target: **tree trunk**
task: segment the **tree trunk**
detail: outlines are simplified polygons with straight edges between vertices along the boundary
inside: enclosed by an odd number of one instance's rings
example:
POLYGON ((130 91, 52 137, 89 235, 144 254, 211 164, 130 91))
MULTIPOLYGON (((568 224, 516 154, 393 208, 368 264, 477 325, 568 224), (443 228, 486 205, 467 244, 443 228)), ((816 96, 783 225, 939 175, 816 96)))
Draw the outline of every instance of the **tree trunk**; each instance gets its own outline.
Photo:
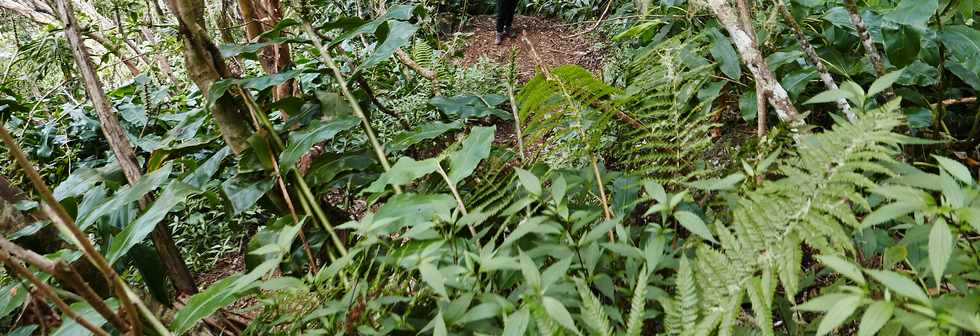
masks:
MULTIPOLYGON (((203 25, 203 2, 191 0, 167 0, 167 4, 178 20, 180 32, 183 37, 185 62, 188 74, 206 98, 211 87, 216 81, 227 78, 232 78, 217 48, 210 39, 207 29, 203 25)), ((248 123, 250 119, 239 98, 226 95, 216 101, 211 107, 214 119, 220 130, 223 137, 234 153, 239 154, 248 146, 247 141, 253 131, 248 123)))
POLYGON ((768 101, 773 107, 778 117, 792 127, 799 126, 805 122, 790 100, 787 92, 774 77, 760 51, 753 46, 753 38, 739 25, 739 20, 732 7, 728 4, 728 0, 709 0, 708 4, 712 11, 728 32, 738 51, 744 64, 749 68, 757 82, 761 83, 768 101))
MULTIPOLYGON (((247 36, 250 42, 265 42, 258 37, 263 33, 273 28, 281 21, 283 16, 279 0, 238 0, 239 5, 247 36)), ((270 75, 279 73, 292 65, 290 50, 287 44, 269 45, 262 49, 259 55, 260 63, 265 73, 270 75)), ((295 81, 290 80, 276 88, 275 99, 281 99, 293 95, 296 85, 295 81)))
MULTIPOLYGON (((89 54, 82 41, 81 33, 70 7, 67 3, 62 3, 60 7, 64 8, 60 14, 66 28, 65 33, 72 49, 72 53, 82 77, 87 95, 91 100, 100 122, 102 130, 123 172, 130 184, 135 184, 141 177, 141 171, 136 160, 135 152, 111 107, 103 89, 103 85, 97 73, 91 64, 89 54)), ((176 289, 183 294, 192 294, 197 292, 197 288, 192 277, 171 236, 169 228, 165 225, 157 225, 151 235, 154 244, 164 266, 176 289)), ((140 201, 141 208, 145 208, 151 201, 147 198, 140 201)))

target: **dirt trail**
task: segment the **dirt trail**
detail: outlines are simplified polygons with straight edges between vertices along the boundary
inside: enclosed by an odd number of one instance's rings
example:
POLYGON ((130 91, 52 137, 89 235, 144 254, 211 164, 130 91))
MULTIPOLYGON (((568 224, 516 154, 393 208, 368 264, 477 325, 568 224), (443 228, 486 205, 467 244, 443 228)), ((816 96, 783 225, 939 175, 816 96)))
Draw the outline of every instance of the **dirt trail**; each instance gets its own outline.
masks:
POLYGON ((537 66, 537 62, 532 55, 531 49, 524 40, 525 38, 532 43, 544 66, 553 67, 566 64, 577 64, 598 75, 600 74, 604 53, 600 43, 591 38, 589 34, 581 34, 578 27, 568 25, 556 20, 543 18, 524 16, 516 16, 514 22, 514 31, 518 34, 517 38, 508 38, 500 45, 495 45, 495 16, 476 16, 465 30, 473 34, 459 64, 466 66, 476 63, 481 56, 485 56, 498 63, 506 66, 510 64, 512 51, 516 51, 516 68, 519 81, 525 82, 534 76, 537 66))

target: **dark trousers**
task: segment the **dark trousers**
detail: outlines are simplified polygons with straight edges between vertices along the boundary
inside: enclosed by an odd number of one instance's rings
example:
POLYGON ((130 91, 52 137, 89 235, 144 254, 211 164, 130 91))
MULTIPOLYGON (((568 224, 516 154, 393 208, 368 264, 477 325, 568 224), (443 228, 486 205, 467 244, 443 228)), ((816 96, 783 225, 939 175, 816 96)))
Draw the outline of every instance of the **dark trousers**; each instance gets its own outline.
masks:
POLYGON ((496 30, 499 33, 505 32, 505 28, 510 28, 512 25, 517 4, 517 0, 497 0, 497 7, 496 30))

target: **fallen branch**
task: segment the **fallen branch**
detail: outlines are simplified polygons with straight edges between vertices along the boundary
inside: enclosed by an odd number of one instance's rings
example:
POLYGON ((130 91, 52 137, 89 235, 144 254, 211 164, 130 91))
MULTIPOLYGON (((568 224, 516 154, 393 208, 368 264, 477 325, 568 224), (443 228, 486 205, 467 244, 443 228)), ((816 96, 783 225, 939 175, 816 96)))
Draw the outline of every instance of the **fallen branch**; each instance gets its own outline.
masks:
POLYGON ((733 42, 736 46, 743 61, 750 70, 757 81, 761 83, 768 100, 775 110, 778 117, 795 128, 806 123, 790 100, 787 92, 774 77, 759 50, 752 45, 752 39, 748 33, 739 26, 739 20, 726 0, 709 0, 708 4, 712 11, 729 33, 733 42))
MULTIPOLYGON (((838 90, 838 86, 829 72, 828 68, 825 66, 813 47, 809 42, 795 18, 786 6, 783 0, 777 0, 777 6, 787 24, 794 33, 804 52, 808 59, 816 68, 823 83, 828 90, 838 90)), ((856 116, 846 99, 841 98, 837 102, 838 106, 850 121, 856 120, 856 116)))
POLYGON ((586 34, 598 28, 608 14, 612 4, 616 0, 607 0, 606 6, 603 12, 595 23, 591 28, 575 34, 567 36, 562 36, 563 39, 574 38, 586 34))
POLYGON ((395 51, 396 58, 404 64, 418 73, 422 76, 430 80, 436 81, 437 75, 435 71, 428 69, 424 68, 416 62, 405 52, 400 48, 395 51))

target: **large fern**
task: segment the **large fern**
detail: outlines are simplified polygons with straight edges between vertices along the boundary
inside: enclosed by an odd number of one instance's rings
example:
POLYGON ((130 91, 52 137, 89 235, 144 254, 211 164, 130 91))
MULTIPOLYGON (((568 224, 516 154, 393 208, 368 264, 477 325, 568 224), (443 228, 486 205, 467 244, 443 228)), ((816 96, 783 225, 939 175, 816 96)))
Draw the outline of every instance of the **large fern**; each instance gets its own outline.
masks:
MULTIPOLYGON (((698 331, 720 329, 718 334, 724 334, 733 327, 742 296, 747 292, 757 319, 765 333, 771 334, 771 302, 777 276, 789 300, 798 292, 803 244, 807 244, 825 254, 837 254, 853 249, 849 233, 860 224, 854 216, 854 208, 870 208, 862 193, 875 185, 870 177, 876 174, 892 175, 886 165, 891 163, 902 138, 890 131, 901 123, 896 100, 851 123, 840 119, 832 130, 803 137, 799 140, 797 154, 784 160, 777 171, 784 177, 766 183, 758 189, 747 193, 737 201, 730 226, 717 225, 721 249, 703 245, 697 248, 694 266, 701 302, 698 309, 675 303, 666 309, 669 323, 684 322, 670 316, 683 316, 698 312, 706 313, 696 327, 698 331)), ((684 273, 683 260, 678 281, 678 296, 689 296, 684 273)), ((680 323, 687 332, 691 323, 680 323)))
POLYGON ((630 128, 622 134, 615 148, 615 153, 625 165, 627 170, 637 175, 654 179, 661 183, 669 185, 688 180, 704 172, 695 168, 695 163, 710 145, 709 131, 715 126, 710 120, 711 113, 705 111, 710 102, 698 102, 695 97, 712 73, 714 66, 695 55, 705 52, 700 37, 683 34, 667 40, 641 54, 632 62, 630 82, 623 95, 617 101, 623 111, 643 126, 638 128, 630 128))

